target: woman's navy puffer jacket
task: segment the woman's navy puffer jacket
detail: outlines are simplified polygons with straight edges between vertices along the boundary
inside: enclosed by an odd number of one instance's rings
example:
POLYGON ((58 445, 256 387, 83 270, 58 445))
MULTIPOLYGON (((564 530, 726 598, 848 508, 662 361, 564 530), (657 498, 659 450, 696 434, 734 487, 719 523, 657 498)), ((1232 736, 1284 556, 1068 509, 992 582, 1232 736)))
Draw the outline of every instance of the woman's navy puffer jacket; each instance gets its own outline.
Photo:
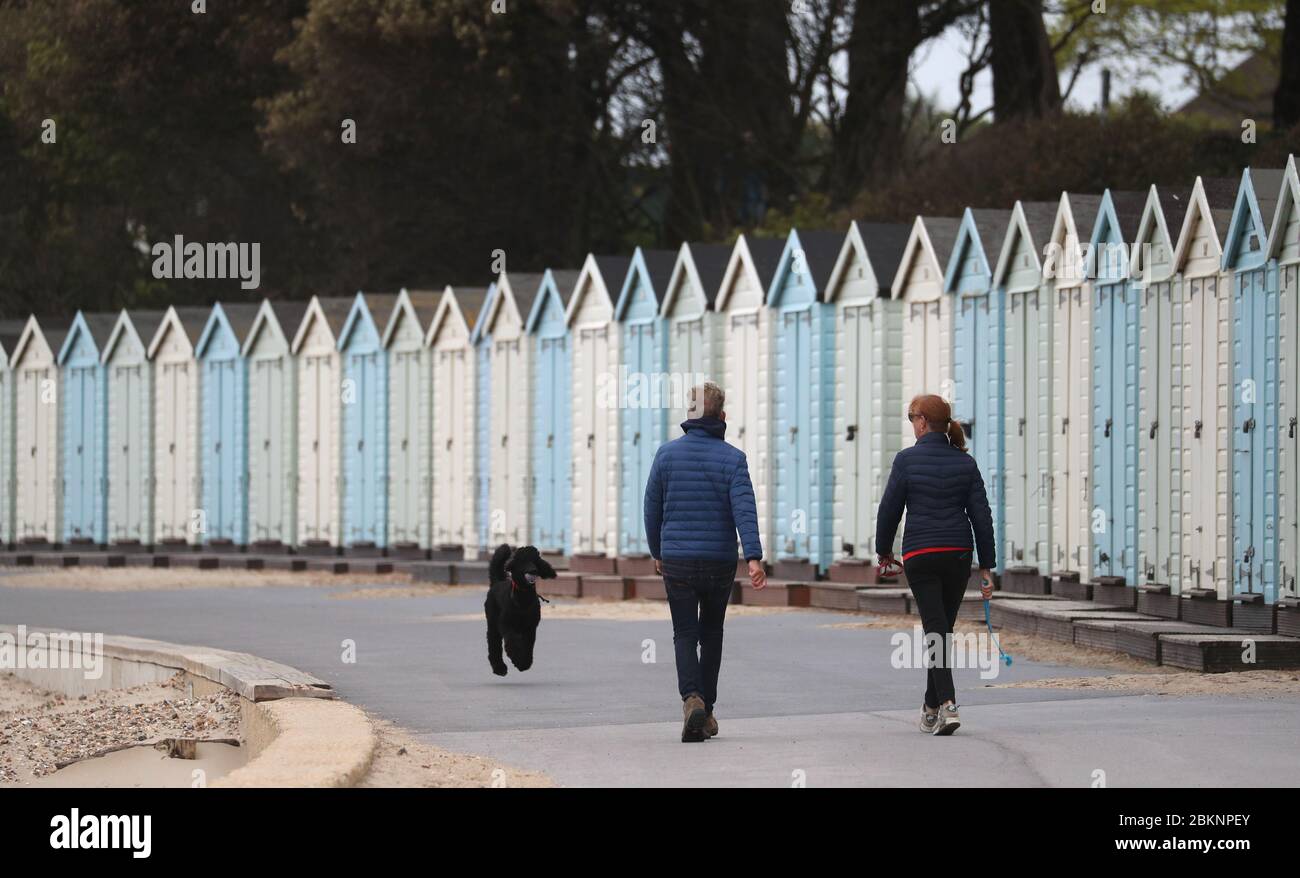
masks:
POLYGON ((920 437, 915 445, 896 453, 886 489, 879 505, 875 551, 880 554, 892 553, 896 532, 905 507, 907 520, 902 549, 903 555, 925 548, 977 548, 979 568, 992 569, 995 565, 995 540, 990 508, 978 465, 970 455, 952 446, 944 432, 928 432, 920 437))

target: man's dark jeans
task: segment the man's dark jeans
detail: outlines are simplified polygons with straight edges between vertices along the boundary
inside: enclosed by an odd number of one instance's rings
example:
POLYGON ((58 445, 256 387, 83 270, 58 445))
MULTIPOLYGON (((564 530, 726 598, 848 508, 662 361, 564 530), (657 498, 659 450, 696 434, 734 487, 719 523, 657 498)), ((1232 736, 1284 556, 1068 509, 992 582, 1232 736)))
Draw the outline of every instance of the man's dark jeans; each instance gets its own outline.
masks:
POLYGON ((663 560, 661 566, 673 624, 675 654, 680 696, 684 700, 693 693, 700 695, 711 715, 717 696, 717 684, 721 662, 724 618, 727 606, 730 601, 737 570, 737 561, 673 561, 663 560))

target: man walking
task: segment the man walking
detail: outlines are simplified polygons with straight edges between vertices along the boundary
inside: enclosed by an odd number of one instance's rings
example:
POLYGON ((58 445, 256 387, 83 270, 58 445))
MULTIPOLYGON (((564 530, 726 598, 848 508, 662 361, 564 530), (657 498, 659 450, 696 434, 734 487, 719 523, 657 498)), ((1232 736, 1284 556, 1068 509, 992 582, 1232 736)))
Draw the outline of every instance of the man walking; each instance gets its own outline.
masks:
POLYGON ((706 382, 690 390, 688 417, 681 425, 685 435, 662 445, 656 454, 647 482, 644 500, 644 520, 650 551, 663 578, 672 619, 679 692, 683 702, 682 742, 698 742, 719 733, 713 713, 721 660, 724 620, 737 570, 737 532, 748 564, 751 585, 758 590, 766 586, 754 493, 744 452, 725 442, 725 393, 716 383, 706 382))

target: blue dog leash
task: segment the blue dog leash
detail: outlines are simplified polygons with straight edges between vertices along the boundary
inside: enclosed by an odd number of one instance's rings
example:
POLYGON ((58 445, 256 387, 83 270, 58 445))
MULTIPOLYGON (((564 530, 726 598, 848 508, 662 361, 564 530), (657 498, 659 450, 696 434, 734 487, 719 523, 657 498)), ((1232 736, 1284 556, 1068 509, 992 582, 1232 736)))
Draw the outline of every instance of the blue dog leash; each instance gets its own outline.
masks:
POLYGON ((990 601, 984 598, 983 602, 986 625, 990 636, 998 650, 1005 665, 1009 667, 1012 663, 1012 657, 1003 651, 995 635, 991 626, 990 611, 990 601))

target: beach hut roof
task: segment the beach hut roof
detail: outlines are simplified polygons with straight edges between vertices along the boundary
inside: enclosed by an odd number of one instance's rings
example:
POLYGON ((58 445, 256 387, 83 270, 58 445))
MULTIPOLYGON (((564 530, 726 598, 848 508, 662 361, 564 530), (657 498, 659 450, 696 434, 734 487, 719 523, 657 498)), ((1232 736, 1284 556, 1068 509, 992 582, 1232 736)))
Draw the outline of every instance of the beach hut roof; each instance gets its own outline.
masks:
POLYGON ((712 309, 725 274, 732 250, 731 246, 720 244, 689 243, 688 247, 691 259, 694 264, 708 308, 712 309))

